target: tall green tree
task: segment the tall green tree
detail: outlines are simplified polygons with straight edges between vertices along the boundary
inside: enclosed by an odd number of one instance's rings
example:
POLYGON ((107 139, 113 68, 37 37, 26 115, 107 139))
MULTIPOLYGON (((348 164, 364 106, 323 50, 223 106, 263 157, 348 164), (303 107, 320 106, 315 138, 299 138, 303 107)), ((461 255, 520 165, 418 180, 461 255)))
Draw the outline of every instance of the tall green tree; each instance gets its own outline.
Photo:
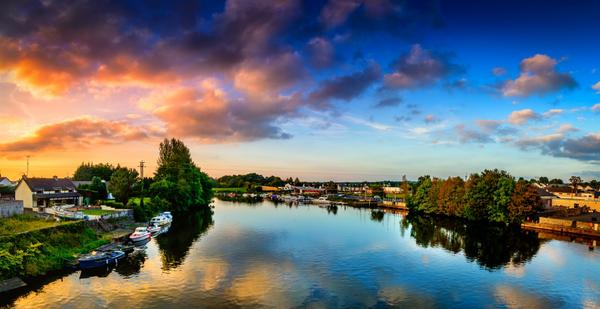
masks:
POLYGON ((121 202, 126 205, 134 193, 134 187, 137 181, 138 173, 135 169, 131 169, 123 167, 116 170, 112 175, 110 179, 110 191, 114 196, 117 201, 121 202))
POLYGON ((155 182, 150 186, 150 191, 154 196, 152 203, 160 201, 164 204, 171 210, 175 212, 183 212, 192 210, 196 210, 207 207, 212 197, 212 190, 213 183, 206 174, 202 172, 194 163, 191 158, 190 152, 183 142, 177 139, 166 139, 160 144, 159 153, 158 166, 154 176, 155 182))

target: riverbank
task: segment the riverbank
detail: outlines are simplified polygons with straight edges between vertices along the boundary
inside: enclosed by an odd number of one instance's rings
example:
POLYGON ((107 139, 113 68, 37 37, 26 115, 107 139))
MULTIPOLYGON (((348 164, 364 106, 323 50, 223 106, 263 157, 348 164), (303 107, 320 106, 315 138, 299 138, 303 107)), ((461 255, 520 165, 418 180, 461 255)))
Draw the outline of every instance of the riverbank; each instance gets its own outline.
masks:
POLYGON ((120 227, 123 222, 115 222, 101 224, 94 222, 79 221, 55 222, 50 221, 42 223, 43 219, 39 219, 37 224, 35 219, 26 218, 23 224, 29 224, 29 226, 43 226, 35 229, 21 227, 18 233, 0 235, 0 280, 10 279, 14 277, 29 278, 40 276, 63 269, 72 264, 78 255, 88 252, 98 247, 109 243, 115 238, 126 234, 124 229, 120 227))

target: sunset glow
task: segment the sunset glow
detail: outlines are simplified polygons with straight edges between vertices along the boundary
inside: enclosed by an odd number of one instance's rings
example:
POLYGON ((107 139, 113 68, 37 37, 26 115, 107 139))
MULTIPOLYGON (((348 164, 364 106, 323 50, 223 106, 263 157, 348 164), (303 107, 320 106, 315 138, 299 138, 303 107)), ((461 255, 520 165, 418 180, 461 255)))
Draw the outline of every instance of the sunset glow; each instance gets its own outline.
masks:
POLYGON ((575 173, 587 178, 600 176, 600 64, 597 59, 600 42, 593 39, 600 24, 600 7, 596 2, 522 1, 338 1, 259 1, 229 0, 224 2, 168 1, 150 5, 136 1, 93 1, 72 3, 57 1, 5 1, 0 6, 0 174, 16 180, 24 173, 29 155, 31 176, 70 176, 81 162, 103 162, 135 167, 141 159, 149 163, 150 173, 155 167, 158 145, 165 136, 184 139, 198 165, 211 176, 251 172, 312 180, 382 180, 431 174, 437 176, 464 175, 487 168, 503 168, 516 176, 565 178, 575 173))

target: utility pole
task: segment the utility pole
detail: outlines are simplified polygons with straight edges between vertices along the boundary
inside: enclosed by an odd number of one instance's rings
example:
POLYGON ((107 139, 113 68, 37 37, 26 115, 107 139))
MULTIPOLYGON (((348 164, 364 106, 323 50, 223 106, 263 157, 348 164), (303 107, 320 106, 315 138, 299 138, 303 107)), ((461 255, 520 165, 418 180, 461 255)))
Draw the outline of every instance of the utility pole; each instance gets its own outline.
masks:
POLYGON ((141 186, 141 191, 140 206, 143 210, 144 204, 144 178, 143 174, 144 164, 145 163, 142 159, 142 161, 140 161, 140 168, 141 186))

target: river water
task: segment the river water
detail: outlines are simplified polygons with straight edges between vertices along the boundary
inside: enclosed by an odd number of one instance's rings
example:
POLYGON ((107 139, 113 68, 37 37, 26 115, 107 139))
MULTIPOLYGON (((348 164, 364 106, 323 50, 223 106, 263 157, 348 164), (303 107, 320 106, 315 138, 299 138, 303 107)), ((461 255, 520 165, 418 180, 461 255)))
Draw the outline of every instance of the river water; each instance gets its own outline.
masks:
POLYGON ((31 308, 67 307, 72 308, 180 308, 273 307, 278 308, 311 307, 381 308, 394 307, 450 307, 461 308, 484 307, 533 308, 600 308, 600 248, 590 249, 591 243, 580 243, 533 232, 516 231, 497 227, 474 226, 451 220, 407 217, 401 214, 346 207, 328 208, 304 205, 292 206, 267 202, 253 204, 216 201, 212 218, 193 216, 176 220, 169 232, 154 239, 142 250, 138 250, 114 269, 91 273, 73 272, 40 282, 17 294, 1 295, 0 306, 31 308))

